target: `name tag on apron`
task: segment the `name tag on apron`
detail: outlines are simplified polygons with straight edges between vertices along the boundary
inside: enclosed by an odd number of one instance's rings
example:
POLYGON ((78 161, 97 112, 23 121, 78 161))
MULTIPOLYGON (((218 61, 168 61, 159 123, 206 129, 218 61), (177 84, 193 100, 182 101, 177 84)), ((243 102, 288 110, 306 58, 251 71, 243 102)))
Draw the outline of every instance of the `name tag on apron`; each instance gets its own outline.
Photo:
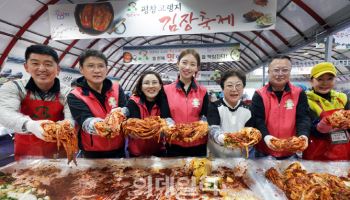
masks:
POLYGON ((344 130, 342 130, 333 132, 330 133, 332 144, 344 144, 349 142, 349 136, 348 132, 344 130))

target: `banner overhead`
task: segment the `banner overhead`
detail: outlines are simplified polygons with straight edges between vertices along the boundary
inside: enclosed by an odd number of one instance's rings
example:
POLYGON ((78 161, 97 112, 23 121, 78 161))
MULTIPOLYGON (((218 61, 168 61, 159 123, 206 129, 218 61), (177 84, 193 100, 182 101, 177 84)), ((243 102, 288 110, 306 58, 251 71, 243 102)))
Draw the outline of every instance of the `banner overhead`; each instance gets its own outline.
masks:
POLYGON ((189 49, 195 49, 201 56, 201 62, 218 62, 239 61, 240 55, 240 43, 223 43, 221 44, 207 44, 185 45, 172 45, 150 46, 129 46, 123 47, 123 58, 124 64, 144 64, 167 63, 176 63, 178 56, 182 50, 189 49))
POLYGON ((237 0, 203 0, 199 1, 177 0, 140 0, 136 1, 128 0, 80 4, 65 4, 49 5, 49 14, 51 34, 52 39, 57 40, 87 39, 94 38, 105 38, 126 37, 147 36, 189 34, 246 31, 270 29, 275 29, 277 0, 251 0, 247 1, 237 0))
POLYGON ((335 46, 334 48, 338 50, 345 50, 350 49, 350 28, 346 28, 345 30, 340 31, 333 35, 334 39, 335 46))

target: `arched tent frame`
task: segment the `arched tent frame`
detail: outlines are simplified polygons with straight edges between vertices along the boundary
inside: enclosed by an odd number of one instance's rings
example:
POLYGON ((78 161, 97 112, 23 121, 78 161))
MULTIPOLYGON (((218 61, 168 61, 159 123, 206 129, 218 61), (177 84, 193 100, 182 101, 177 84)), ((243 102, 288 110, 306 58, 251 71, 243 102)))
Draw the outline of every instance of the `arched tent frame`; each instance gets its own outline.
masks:
MULTIPOLYGON (((232 68, 241 70, 247 73, 252 71, 265 63, 273 56, 277 54, 287 54, 291 56, 293 61, 318 60, 325 58, 324 49, 315 49, 315 41, 320 40, 337 31, 350 25, 350 2, 346 0, 336 0, 332 1, 322 0, 278 0, 276 30, 206 34, 161 36, 86 40, 52 41, 49 31, 48 14, 47 10, 49 4, 91 2, 95 1, 61 0, 28 0, 24 2, 15 1, 5 1, 0 4, 0 9, 5 12, 0 12, 0 26, 1 44, 0 67, 4 64, 8 57, 23 58, 25 47, 31 44, 48 44, 58 51, 61 66, 74 68, 78 68, 78 56, 84 49, 91 48, 98 49, 104 52, 109 61, 108 75, 112 77, 118 77, 123 87, 127 90, 131 90, 139 74, 151 67, 159 73, 178 70, 174 64, 132 65, 124 65, 121 58, 123 46, 137 46, 183 44, 201 44, 237 42, 241 43, 241 58, 239 62, 226 62, 221 65, 214 63, 206 64, 207 69, 224 71, 232 68)), ((332 59, 337 60, 349 59, 350 50, 341 51, 332 50, 332 59)), ((347 66, 337 66, 340 75, 350 74, 347 66)), ((348 76, 344 76, 344 80, 349 81, 348 76)))

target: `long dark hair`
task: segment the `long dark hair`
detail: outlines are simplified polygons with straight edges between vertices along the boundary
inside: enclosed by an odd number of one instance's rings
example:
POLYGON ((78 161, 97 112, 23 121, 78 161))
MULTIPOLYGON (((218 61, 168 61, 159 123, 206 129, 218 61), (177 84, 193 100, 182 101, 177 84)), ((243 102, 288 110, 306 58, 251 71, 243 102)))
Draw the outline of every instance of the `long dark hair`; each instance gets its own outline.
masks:
POLYGON ((197 67, 199 72, 200 68, 200 56, 198 52, 196 50, 192 49, 185 49, 187 50, 183 50, 178 57, 178 59, 177 63, 179 64, 180 60, 185 56, 189 54, 194 56, 197 62, 197 67))
POLYGON ((163 91, 163 84, 162 80, 160 76, 157 72, 151 71, 144 71, 140 76, 133 91, 133 94, 139 97, 144 98, 145 98, 145 96, 142 91, 142 83, 145 76, 151 74, 151 75, 155 75, 161 85, 161 89, 158 94, 156 98, 157 99, 163 91))

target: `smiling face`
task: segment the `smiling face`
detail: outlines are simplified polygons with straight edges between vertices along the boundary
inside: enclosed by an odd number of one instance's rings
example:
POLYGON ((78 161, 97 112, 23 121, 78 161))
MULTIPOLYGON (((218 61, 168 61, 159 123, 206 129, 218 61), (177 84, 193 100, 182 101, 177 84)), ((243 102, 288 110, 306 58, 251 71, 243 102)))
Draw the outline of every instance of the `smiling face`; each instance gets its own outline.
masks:
POLYGON ((85 59, 82 66, 80 67, 80 71, 81 73, 85 78, 89 84, 90 85, 96 85, 94 86, 102 85, 102 84, 105 79, 107 75, 107 67, 103 59, 94 56, 90 56, 85 59))
POLYGON ((311 81, 311 85, 315 92, 322 94, 326 94, 330 92, 334 87, 335 85, 335 81, 336 79, 334 75, 329 73, 327 73, 322 75, 317 78, 312 78, 311 81))
POLYGON ((142 84, 141 89, 143 93, 148 101, 154 101, 156 97, 161 89, 161 85, 157 77, 153 74, 148 74, 146 75, 145 75, 142 81, 142 84))
POLYGON ((287 59, 274 59, 270 64, 268 69, 269 81, 272 87, 276 87, 279 88, 283 87, 289 82, 290 78, 291 66, 291 62, 287 59))
POLYGON ((227 78, 225 82, 224 83, 224 87, 223 89, 225 101, 229 103, 231 107, 235 107, 240 99, 241 99, 243 92, 244 85, 243 84, 242 80, 241 80, 236 76, 232 76, 228 78, 227 78))
POLYGON ((180 74, 180 80, 185 80, 187 81, 192 79, 192 78, 198 70, 198 63, 195 57, 191 54, 186 54, 188 55, 183 56, 177 64, 180 74))
POLYGON ((59 69, 58 65, 55 61, 52 56, 44 54, 31 53, 29 57, 24 65, 25 69, 31 76, 35 83, 40 89, 45 90, 49 89, 53 86, 55 78, 59 73, 59 69))

